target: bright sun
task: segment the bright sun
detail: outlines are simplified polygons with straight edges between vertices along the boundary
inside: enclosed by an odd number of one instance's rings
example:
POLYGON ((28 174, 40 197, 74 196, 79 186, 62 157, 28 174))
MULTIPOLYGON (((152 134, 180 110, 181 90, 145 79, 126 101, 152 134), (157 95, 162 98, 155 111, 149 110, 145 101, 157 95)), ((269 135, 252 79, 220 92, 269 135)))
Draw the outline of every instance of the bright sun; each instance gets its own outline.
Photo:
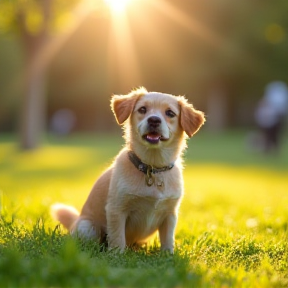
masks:
POLYGON ((112 12, 117 12, 115 13, 123 12, 126 8, 129 2, 133 0, 105 0, 106 4, 108 5, 112 12))

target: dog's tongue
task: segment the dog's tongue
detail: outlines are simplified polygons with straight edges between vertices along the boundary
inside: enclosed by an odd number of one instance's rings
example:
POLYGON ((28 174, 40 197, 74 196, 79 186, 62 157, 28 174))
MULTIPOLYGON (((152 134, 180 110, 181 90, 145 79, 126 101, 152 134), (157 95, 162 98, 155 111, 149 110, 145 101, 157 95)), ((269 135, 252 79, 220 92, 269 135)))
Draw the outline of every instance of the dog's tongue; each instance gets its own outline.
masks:
POLYGON ((154 134, 150 133, 152 134, 147 134, 146 136, 146 140, 151 143, 153 144, 157 144, 160 140, 161 135, 153 133, 154 134))
POLYGON ((160 139, 161 136, 157 134, 148 134, 147 137, 148 140, 156 141, 160 139))

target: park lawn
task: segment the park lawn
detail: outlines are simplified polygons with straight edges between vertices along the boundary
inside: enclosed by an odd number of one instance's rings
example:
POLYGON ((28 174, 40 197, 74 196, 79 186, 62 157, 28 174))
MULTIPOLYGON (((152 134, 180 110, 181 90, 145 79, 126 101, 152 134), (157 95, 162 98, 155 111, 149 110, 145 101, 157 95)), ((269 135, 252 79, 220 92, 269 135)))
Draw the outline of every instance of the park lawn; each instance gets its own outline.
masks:
POLYGON ((250 152, 245 145, 245 133, 237 131, 215 135, 204 132, 189 141, 189 147, 185 155, 186 163, 184 171, 185 183, 185 194, 180 210, 176 236, 176 250, 173 256, 160 252, 158 239, 148 247, 136 252, 128 249, 123 255, 114 250, 108 252, 96 243, 71 239, 66 233, 49 215, 49 206, 56 202, 68 203, 80 209, 84 202, 94 181, 109 164, 123 143, 118 135, 78 135, 63 139, 48 137, 43 148, 32 151, 22 152, 18 150, 14 137, 10 135, 0 137, 0 187, 1 195, 0 244, 0 287, 268 287, 288 287, 288 235, 287 231, 288 213, 288 149, 283 150, 278 156, 250 152))

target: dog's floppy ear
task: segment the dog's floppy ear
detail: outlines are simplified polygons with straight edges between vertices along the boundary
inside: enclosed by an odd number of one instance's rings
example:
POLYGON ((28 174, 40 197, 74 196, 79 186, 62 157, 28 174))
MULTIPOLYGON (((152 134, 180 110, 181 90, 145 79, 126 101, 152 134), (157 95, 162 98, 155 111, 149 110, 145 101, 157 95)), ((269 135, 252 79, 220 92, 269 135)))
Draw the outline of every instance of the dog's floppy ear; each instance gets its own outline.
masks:
POLYGON ((197 132, 204 123, 205 121, 205 117, 203 112, 195 109, 194 110, 193 105, 189 104, 187 100, 183 97, 179 96, 179 104, 181 109, 180 116, 180 124, 182 128, 188 136, 190 138, 197 132))
POLYGON ((136 103, 140 96, 144 95, 148 91, 144 88, 142 87, 136 90, 132 90, 129 94, 125 95, 113 95, 111 101, 111 108, 114 114, 118 124, 120 125, 122 124, 128 119, 132 112, 136 103))

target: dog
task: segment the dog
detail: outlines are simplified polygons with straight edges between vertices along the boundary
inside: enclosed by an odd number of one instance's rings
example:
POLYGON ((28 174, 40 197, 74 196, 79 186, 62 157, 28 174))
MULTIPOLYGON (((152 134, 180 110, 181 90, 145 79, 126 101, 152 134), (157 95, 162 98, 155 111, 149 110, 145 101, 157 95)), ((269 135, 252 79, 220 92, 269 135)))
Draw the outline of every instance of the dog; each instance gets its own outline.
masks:
POLYGON ((111 101, 111 108, 118 124, 124 127, 125 146, 116 157, 112 164, 100 177, 94 185, 80 213, 74 208, 63 204, 53 204, 52 209, 52 215, 59 221, 74 235, 90 239, 97 239, 100 243, 105 242, 106 236, 108 241, 108 249, 116 248, 123 252, 126 247, 147 243, 148 238, 158 231, 162 250, 174 251, 174 236, 179 206, 183 195, 182 158, 182 154, 186 146, 186 140, 194 135, 205 122, 204 113, 194 108, 184 97, 155 92, 149 92, 142 86, 126 95, 113 95, 111 101))

